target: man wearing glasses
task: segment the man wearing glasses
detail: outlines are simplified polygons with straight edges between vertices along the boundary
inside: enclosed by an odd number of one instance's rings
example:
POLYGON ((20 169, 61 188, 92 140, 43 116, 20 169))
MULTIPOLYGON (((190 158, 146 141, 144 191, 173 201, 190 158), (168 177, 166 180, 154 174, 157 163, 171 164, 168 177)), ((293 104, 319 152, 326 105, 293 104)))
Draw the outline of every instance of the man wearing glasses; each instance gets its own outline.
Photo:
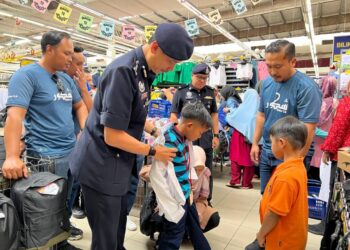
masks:
MULTIPOLYGON (((206 156, 206 166, 212 171, 213 152, 213 148, 218 147, 219 143, 218 132, 219 134, 218 119, 218 113, 217 108, 216 101, 213 88, 207 85, 210 68, 207 64, 203 63, 195 66, 192 71, 192 83, 189 85, 180 88, 175 94, 173 98, 171 115, 170 120, 175 123, 177 123, 179 117, 182 109, 186 103, 193 102, 200 100, 204 105, 208 112, 211 114, 213 126, 212 130, 209 131, 202 135, 202 137, 194 144, 201 146, 205 150, 206 156)), ((213 179, 210 175, 210 193, 208 199, 209 202, 212 196, 213 184, 213 179)))
MULTIPOLYGON (((26 166, 20 158, 20 143, 23 120, 26 131, 25 140, 27 155, 38 158, 48 158, 52 159, 55 169, 55 174, 65 177, 68 181, 68 198, 70 194, 70 178, 68 156, 74 147, 76 139, 72 114, 72 110, 75 110, 81 129, 84 127, 87 116, 87 110, 78 92, 74 82, 68 75, 62 72, 67 70, 71 66, 73 51, 73 44, 68 33, 53 31, 49 31, 42 36, 41 45, 43 55, 39 62, 29 65, 18 70, 11 79, 9 85, 9 93, 7 105, 8 111, 4 134, 5 138, 6 158, 2 169, 4 177, 10 179, 17 179, 28 176, 28 171, 26 166)), ((78 249, 65 242, 58 247, 65 249, 78 249)))

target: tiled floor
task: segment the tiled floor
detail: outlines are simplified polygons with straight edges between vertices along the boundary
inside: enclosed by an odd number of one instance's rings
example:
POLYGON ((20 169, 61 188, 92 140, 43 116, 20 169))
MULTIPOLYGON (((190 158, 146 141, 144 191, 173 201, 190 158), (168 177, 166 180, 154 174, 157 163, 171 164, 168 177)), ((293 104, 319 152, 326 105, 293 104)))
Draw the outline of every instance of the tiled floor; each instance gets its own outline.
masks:
MULTIPOLYGON (((229 168, 224 168, 224 172, 220 172, 220 168, 216 167, 213 172, 214 176, 214 185, 213 206, 218 209, 221 218, 220 225, 216 228, 205 234, 213 250, 241 250, 248 244, 254 240, 256 233, 260 226, 259 219, 259 201, 260 197, 259 186, 259 182, 254 179, 254 189, 248 190, 233 189, 225 186, 229 178, 229 168)), ((125 247, 129 250, 140 250, 153 249, 154 242, 142 234, 138 230, 133 232, 127 231, 125 238, 125 247)), ((91 233, 86 219, 78 220, 73 219, 75 225, 84 230, 84 237, 82 240, 70 242, 74 245, 85 250, 90 249, 91 233)), ((321 239, 321 237, 309 233, 308 237, 307 250, 318 250, 321 239)), ((182 244, 181 249, 185 250, 189 249, 193 249, 189 241, 182 244)), ((133 220, 138 223, 138 218, 133 216, 133 220)), ((131 214, 137 215, 137 211, 133 210, 131 214)), ((310 220, 311 225, 318 222, 310 220)))

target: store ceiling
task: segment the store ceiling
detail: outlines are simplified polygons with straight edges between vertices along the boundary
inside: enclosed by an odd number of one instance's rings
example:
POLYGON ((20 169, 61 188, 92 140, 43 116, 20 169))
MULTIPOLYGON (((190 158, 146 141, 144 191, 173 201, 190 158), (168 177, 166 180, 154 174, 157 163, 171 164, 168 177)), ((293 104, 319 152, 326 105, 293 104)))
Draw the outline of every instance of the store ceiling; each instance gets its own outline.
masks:
MULTIPOLYGON (((301 0, 263 0, 255 6, 248 0, 244 0, 248 10, 245 14, 237 15, 228 0, 191 0, 190 2, 204 14, 205 14, 218 8, 224 21, 222 27, 242 41, 251 41, 292 37, 306 35, 301 6, 301 0)), ((193 13, 186 9, 176 0, 80 0, 80 4, 123 22, 133 24, 141 30, 146 25, 155 25, 165 22, 172 22, 184 25, 185 20, 196 17, 193 13)), ((312 6, 315 30, 315 35, 350 31, 350 5, 349 0, 312 0, 312 6)), ((73 12, 67 25, 63 25, 52 19, 58 1, 51 3, 50 9, 44 14, 37 12, 29 6, 20 5, 18 0, 0 0, 0 10, 7 13, 58 28, 74 31, 80 13, 85 11, 73 6, 73 12)), ((3 34, 3 33, 29 38, 34 38, 49 29, 24 22, 16 26, 15 18, 0 15, 0 46, 17 39, 3 34)), ((226 37, 197 17, 197 21, 200 28, 200 35, 194 38, 196 46, 217 44, 229 42, 226 37)), ((92 33, 87 35, 94 39, 96 43, 81 39, 80 44, 92 51, 104 54, 110 43, 98 37, 98 25, 92 33)), ((117 53, 126 48, 136 47, 141 41, 139 38, 137 43, 130 43, 120 38, 115 38, 114 44, 122 44, 123 48, 116 48, 117 53)), ((329 56, 331 49, 330 44, 323 47, 318 46, 319 53, 329 56)), ((307 47, 297 51, 301 55, 306 55, 310 52, 307 47)), ((94 23, 98 24, 102 18, 95 16, 94 23)), ((117 26, 117 34, 122 27, 117 26)))

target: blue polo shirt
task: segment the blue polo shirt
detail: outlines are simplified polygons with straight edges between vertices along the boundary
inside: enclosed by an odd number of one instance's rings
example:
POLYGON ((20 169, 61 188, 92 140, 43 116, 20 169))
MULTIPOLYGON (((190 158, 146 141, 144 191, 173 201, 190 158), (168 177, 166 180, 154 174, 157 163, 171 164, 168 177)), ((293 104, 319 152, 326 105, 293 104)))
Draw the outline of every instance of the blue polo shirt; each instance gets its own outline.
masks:
POLYGON ((66 74, 62 72, 56 72, 57 76, 64 85, 64 92, 60 93, 55 82, 51 79, 52 75, 37 63, 19 69, 12 77, 9 84, 7 107, 15 106, 27 109, 24 124, 26 130, 25 139, 27 150, 35 154, 46 156, 60 156, 68 154, 73 148, 75 143, 74 124, 72 114, 72 108, 73 104, 78 103, 81 98, 72 79, 66 74))
POLYGON ((186 199, 189 198, 190 194, 189 169, 189 156, 188 147, 186 144, 185 138, 178 132, 173 124, 164 134, 165 142, 164 146, 171 148, 175 148, 178 150, 173 160, 173 163, 176 176, 186 199))
MULTIPOLYGON (((275 82, 272 77, 268 77, 263 83, 259 111, 265 114, 265 121, 263 131, 263 148, 266 150, 271 151, 271 144, 269 136, 269 131, 272 125, 278 120, 286 116, 291 115, 297 118, 304 123, 318 123, 322 101, 322 94, 317 84, 312 79, 301 72, 297 71, 288 81, 281 83, 275 82)), ((312 155, 314 150, 312 144, 308 155, 312 155)))

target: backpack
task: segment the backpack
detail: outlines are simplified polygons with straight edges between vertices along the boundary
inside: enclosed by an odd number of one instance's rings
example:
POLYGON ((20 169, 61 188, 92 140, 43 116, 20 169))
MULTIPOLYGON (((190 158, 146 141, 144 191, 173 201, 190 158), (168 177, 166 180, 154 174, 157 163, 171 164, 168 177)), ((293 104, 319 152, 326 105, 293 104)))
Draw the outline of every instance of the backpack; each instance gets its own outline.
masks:
POLYGON ((11 190, 11 197, 18 212, 21 226, 21 245, 27 249, 37 249, 45 247, 49 247, 68 238, 69 234, 69 223, 66 205, 67 193, 67 184, 64 178, 53 174, 49 172, 40 172, 31 174, 28 178, 17 181, 13 186, 11 190))
POLYGON ((163 217, 159 215, 159 214, 156 210, 157 204, 155 192, 152 189, 147 195, 142 205, 140 213, 140 230, 144 235, 152 237, 155 232, 160 232, 162 228, 162 223, 163 217))
POLYGON ((20 240, 20 224, 18 216, 17 211, 11 199, 5 196, 4 194, 0 193, 0 242, 1 242, 0 246, 0 250, 16 250, 19 248, 20 240))

